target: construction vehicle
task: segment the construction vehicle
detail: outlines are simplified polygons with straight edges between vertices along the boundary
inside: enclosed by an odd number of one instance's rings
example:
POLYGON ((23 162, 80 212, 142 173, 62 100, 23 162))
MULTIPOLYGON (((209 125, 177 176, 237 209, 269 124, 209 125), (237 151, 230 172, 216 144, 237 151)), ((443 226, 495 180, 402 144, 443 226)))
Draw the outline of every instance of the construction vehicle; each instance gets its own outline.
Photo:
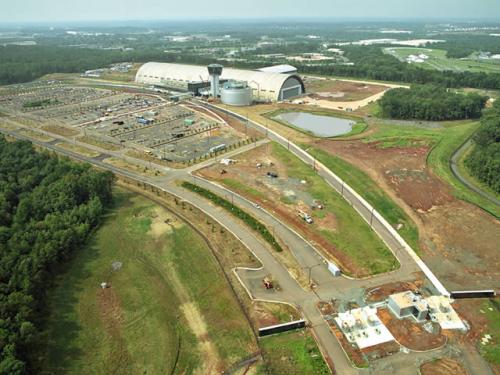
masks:
POLYGON ((271 279, 267 277, 266 276, 263 280, 263 282, 265 289, 273 289, 273 284, 271 279))

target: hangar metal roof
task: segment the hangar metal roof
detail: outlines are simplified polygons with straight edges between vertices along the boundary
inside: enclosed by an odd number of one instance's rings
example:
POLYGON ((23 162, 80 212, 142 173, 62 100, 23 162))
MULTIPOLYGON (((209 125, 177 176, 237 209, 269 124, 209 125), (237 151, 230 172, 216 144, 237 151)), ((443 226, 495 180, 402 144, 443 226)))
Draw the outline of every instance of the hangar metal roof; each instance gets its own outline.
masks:
MULTIPOLYGON (((188 65, 183 64, 167 63, 150 62, 141 66, 136 75, 136 81, 147 84, 161 84, 162 80, 174 80, 192 83, 199 82, 208 82, 210 77, 206 66, 188 65)), ((258 97, 275 101, 279 99, 279 93, 285 82, 291 78, 296 79, 303 87, 303 83, 299 75, 273 73, 249 70, 244 70, 229 68, 224 68, 220 79, 246 81, 250 87, 256 91, 254 97, 258 97)))

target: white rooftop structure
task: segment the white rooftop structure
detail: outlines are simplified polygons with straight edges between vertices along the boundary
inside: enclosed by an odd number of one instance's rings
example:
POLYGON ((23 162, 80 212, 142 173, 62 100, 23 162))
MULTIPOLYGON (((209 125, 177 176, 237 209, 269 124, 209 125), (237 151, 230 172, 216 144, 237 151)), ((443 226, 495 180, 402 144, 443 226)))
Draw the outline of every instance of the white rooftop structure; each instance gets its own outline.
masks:
POLYGON ((297 68, 291 65, 287 64, 279 64, 281 65, 277 65, 265 67, 257 69, 256 70, 258 71, 270 73, 289 74, 295 73, 297 72, 297 68))
POLYGON ((377 315, 377 308, 369 306, 355 309, 343 313, 339 313, 335 320, 338 326, 347 338, 349 342, 354 343, 361 349, 373 346, 395 340, 392 335, 382 322, 377 315))
POLYGON ((439 323, 442 329, 454 329, 465 330, 467 329, 465 325, 451 305, 451 302, 449 298, 444 296, 431 296, 426 299, 429 309, 429 315, 432 321, 439 323))
MULTIPOLYGON (((236 69, 230 68, 224 68, 220 77, 220 81, 231 80, 247 82, 248 86, 252 88, 253 94, 253 98, 259 101, 279 101, 288 99, 299 96, 305 92, 305 87, 301 78, 295 74, 282 74, 278 73, 236 69)), ((152 85, 168 87, 175 86, 189 90, 199 84, 205 83, 209 81, 209 74, 206 66, 166 63, 150 62, 141 66, 136 75, 136 82, 148 85, 152 85)))

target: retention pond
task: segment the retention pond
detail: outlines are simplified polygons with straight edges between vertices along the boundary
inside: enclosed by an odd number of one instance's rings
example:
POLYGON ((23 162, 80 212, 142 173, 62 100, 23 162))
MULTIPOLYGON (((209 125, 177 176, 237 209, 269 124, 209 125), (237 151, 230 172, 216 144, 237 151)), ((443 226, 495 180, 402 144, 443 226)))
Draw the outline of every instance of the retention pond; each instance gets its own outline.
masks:
POLYGON ((285 112, 274 117, 279 120, 280 120, 300 129, 311 133, 316 136, 323 137, 328 137, 337 136, 349 133, 355 123, 355 121, 345 119, 331 116, 320 115, 304 112, 285 112))

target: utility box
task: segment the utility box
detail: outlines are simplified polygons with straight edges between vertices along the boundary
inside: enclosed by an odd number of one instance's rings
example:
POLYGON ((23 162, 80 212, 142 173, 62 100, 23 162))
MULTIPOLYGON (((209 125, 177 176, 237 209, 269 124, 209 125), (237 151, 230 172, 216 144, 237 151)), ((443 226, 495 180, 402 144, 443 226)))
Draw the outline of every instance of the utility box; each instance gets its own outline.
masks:
POLYGON ((332 262, 328 262, 328 269, 331 274, 336 277, 341 276, 341 272, 339 268, 333 263, 332 262))

